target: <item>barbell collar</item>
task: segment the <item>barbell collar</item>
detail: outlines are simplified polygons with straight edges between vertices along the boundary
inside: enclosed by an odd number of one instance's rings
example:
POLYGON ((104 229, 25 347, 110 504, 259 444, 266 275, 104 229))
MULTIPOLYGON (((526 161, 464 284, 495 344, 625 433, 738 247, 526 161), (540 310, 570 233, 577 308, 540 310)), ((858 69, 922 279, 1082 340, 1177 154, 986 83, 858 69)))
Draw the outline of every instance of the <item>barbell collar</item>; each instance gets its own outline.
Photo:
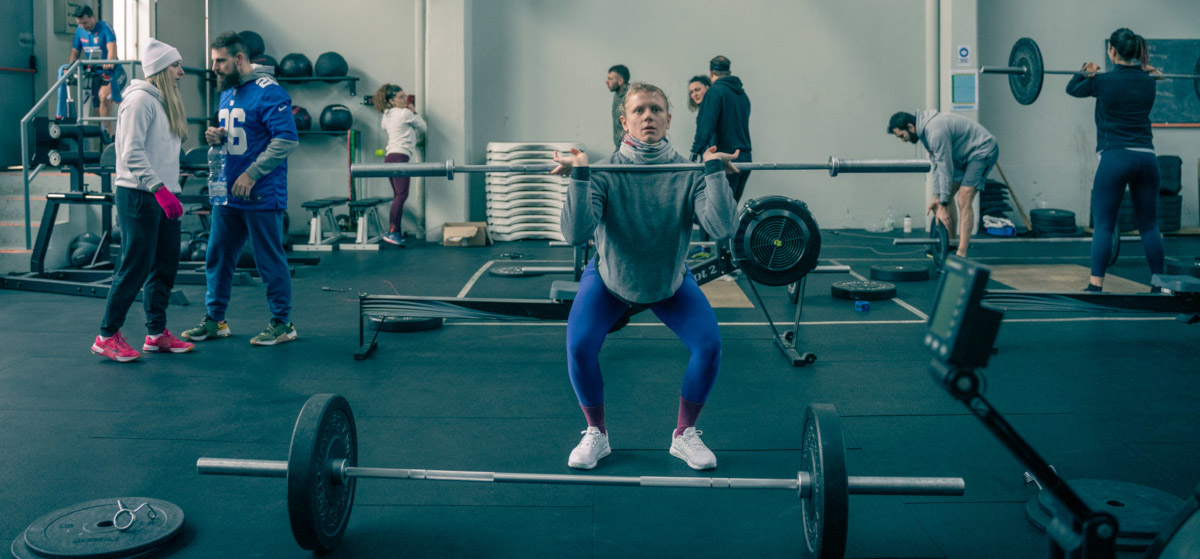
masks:
MULTIPOLYGON (((798 491, 802 498, 807 498, 812 490, 808 472, 799 472, 796 478, 720 478, 665 476, 607 476, 412 469, 359 467, 351 466, 343 459, 331 462, 329 470, 335 482, 342 483, 351 478, 397 479, 443 481, 540 484, 745 489, 782 489, 798 491)), ((847 479, 850 494, 879 495, 962 495, 966 489, 963 478, 892 477, 851 476, 847 479)), ((288 462, 284 461, 214 458, 200 458, 197 462, 198 474, 286 478, 288 462)))

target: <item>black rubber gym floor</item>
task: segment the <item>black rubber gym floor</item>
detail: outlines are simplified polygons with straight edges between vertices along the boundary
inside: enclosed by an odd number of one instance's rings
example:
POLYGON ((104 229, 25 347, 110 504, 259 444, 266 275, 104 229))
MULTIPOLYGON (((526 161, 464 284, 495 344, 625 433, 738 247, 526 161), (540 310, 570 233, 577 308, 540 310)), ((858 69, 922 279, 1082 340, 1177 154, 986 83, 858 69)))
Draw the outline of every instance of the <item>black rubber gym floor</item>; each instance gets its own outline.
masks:
MULTIPOLYGON (((35 519, 55 509, 104 497, 145 496, 174 502, 187 514, 187 526, 170 557, 303 557, 288 528, 285 480, 198 476, 194 464, 200 456, 284 459, 300 405, 314 392, 346 395, 358 418, 360 466, 569 474, 566 458, 585 425, 565 373, 564 323, 449 322, 443 329, 411 334, 381 334, 379 350, 365 362, 350 359, 358 344, 357 292, 452 296, 460 293, 486 262, 513 252, 569 266, 570 252, 533 241, 481 248, 450 248, 418 243, 408 249, 324 254, 319 265, 298 267, 294 280, 294 320, 300 340, 268 349, 247 343, 268 321, 263 286, 235 287, 228 318, 233 338, 200 343, 190 355, 149 355, 124 365, 88 353, 105 305, 100 299, 0 290, 4 346, 0 362, 0 534, 4 550, 35 519)), ((808 282, 797 346, 820 357, 813 366, 792 369, 775 347, 761 314, 755 309, 717 309, 724 340, 722 372, 698 425, 720 462, 716 472, 695 472, 667 453, 687 351, 649 312, 609 339, 602 354, 612 452, 595 474, 793 478, 799 468, 804 407, 813 402, 832 402, 843 416, 850 475, 962 476, 968 486, 965 497, 851 497, 848 557, 941 558, 1044 558, 1047 539, 1025 519, 1025 505, 1038 489, 1022 480, 1024 469, 967 411, 932 382, 920 340, 937 281, 898 283, 898 297, 857 313, 852 302, 830 298, 830 284, 846 275, 811 275, 808 282)), ((345 541, 330 557, 798 557, 803 544, 799 499, 791 492, 488 484, 361 480, 345 541)), ((987 375, 989 399, 1064 477, 1127 480, 1184 496, 1200 481, 1200 329, 1161 316, 1022 313, 1007 315, 987 375)), ((864 277, 873 263, 920 262, 924 250, 891 244, 888 234, 825 231, 822 262, 847 264, 864 277)), ((972 254, 988 264, 1087 264, 1087 243, 976 245, 972 254)), ((484 273, 472 283, 467 295, 541 298, 558 276, 501 279, 484 273)), ((203 317, 203 287, 180 286, 192 305, 169 309, 171 330, 181 332, 203 317)), ((1112 274, 1147 284, 1149 275, 1137 243, 1126 243, 1112 274)), ((760 288, 774 319, 790 325, 793 310, 782 288, 760 288)), ((1168 255, 1200 255, 1200 239, 1171 237, 1168 255)), ((131 341, 144 337, 141 308, 134 305, 124 332, 131 341)))

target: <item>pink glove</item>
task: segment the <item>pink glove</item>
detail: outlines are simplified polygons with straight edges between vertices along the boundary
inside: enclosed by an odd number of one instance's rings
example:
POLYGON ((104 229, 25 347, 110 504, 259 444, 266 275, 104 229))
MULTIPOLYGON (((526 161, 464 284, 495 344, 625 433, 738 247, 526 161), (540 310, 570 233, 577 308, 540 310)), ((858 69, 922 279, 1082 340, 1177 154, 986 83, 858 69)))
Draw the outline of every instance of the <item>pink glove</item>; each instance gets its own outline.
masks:
POLYGON ((164 186, 153 193, 157 201, 162 208, 164 212, 169 219, 177 219, 181 217, 183 213, 182 204, 176 196, 164 186))

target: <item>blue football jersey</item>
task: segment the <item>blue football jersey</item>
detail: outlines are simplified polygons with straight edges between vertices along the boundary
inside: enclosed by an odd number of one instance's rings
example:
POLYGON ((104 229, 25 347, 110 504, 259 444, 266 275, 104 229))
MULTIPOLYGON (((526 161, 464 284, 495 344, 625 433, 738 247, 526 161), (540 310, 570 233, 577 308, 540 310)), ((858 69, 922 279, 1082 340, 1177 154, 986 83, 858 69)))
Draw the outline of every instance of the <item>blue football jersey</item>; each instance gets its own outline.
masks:
MULTIPOLYGON (((298 137, 293 115, 290 97, 272 76, 262 74, 255 79, 221 93, 218 115, 218 126, 225 128, 227 153, 224 168, 226 180, 231 189, 236 179, 248 169, 266 149, 273 138, 297 141, 298 137)), ((256 182, 248 200, 230 195, 228 205, 238 208, 253 210, 287 209, 287 161, 285 160, 256 182)))
POLYGON ((99 55, 91 57, 91 59, 109 59, 107 47, 108 43, 116 43, 116 37, 110 26, 106 23, 102 21, 96 21, 91 32, 88 31, 81 26, 77 26, 74 37, 73 44, 74 49, 80 51, 80 58, 89 59, 84 49, 94 47, 99 48, 99 55))

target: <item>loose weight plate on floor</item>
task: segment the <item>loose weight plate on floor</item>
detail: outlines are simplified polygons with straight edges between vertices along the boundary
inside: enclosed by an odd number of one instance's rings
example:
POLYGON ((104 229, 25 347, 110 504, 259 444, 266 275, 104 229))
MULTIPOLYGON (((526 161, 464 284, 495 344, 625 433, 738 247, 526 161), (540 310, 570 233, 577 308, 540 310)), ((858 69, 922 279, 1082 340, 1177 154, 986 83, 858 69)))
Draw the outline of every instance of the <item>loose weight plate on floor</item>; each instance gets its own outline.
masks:
POLYGON ((847 280, 833 283, 831 287, 831 293, 834 298, 853 300, 874 301, 892 299, 896 294, 896 285, 887 282, 847 280))
POLYGON ((377 330, 383 332, 403 333, 424 331, 435 329, 442 327, 444 323, 444 318, 430 318, 399 316, 373 316, 369 318, 369 326, 371 330, 377 330))
MULTIPOLYGON (((1138 551, 1146 549, 1158 532, 1177 509, 1183 505, 1184 501, 1166 492, 1145 486, 1121 481, 1092 479, 1069 480, 1068 484, 1091 509, 1112 514, 1117 518, 1119 528, 1117 549, 1129 551, 1138 551)), ((1054 508, 1054 497, 1047 491, 1043 490, 1027 504, 1026 510, 1028 519, 1040 529, 1044 530, 1054 508)))
POLYGON ((890 282, 895 281, 903 282, 912 281, 925 281, 929 279, 931 275, 931 268, 925 264, 900 264, 890 265, 880 264, 878 265, 872 265, 870 271, 870 278, 873 280, 886 281, 890 282))
POLYGON ((1200 278, 1200 257, 1190 259, 1182 258, 1167 258, 1165 261, 1165 270, 1167 274, 1174 275, 1187 275, 1200 278))
POLYGON ((348 467, 356 466, 358 457, 355 419, 349 405, 343 396, 331 394, 318 394, 310 398, 303 407, 294 427, 287 468, 288 502, 289 517, 294 537, 302 548, 320 553, 331 551, 339 544, 348 524, 355 493, 357 478, 336 479, 331 467, 336 461, 345 460, 348 467))
MULTIPOLYGON (((28 549, 43 557, 79 557, 102 558, 128 557, 166 544, 179 533, 184 523, 184 513, 178 506, 163 500, 141 497, 121 497, 86 502, 60 509, 39 518, 26 529, 22 538, 28 549), (119 510, 118 499, 127 511, 146 504, 133 515, 133 523, 125 530, 119 530, 113 523, 119 510)), ((123 525, 130 520, 129 513, 124 513, 115 520, 123 525)), ((14 542, 13 548, 15 556, 18 546, 14 542)))

